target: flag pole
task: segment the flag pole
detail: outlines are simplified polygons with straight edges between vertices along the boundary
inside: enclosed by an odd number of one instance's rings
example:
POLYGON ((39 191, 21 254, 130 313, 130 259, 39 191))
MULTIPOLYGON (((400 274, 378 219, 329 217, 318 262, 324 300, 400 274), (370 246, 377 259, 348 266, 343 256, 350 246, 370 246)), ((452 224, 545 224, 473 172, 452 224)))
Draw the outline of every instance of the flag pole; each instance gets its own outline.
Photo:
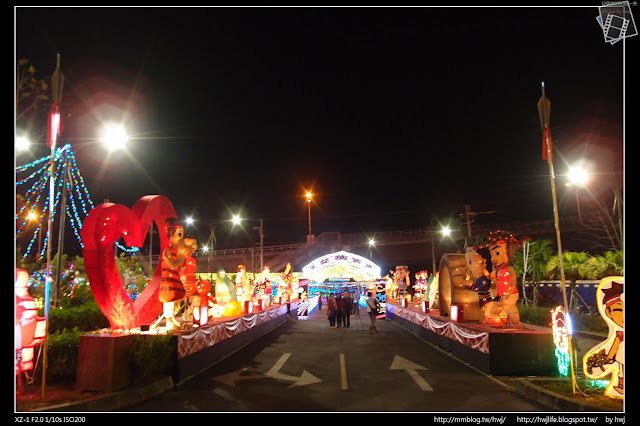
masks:
MULTIPOLYGON (((49 114, 48 127, 48 136, 47 141, 51 148, 49 190, 49 202, 47 246, 45 281, 44 304, 45 326, 45 335, 43 341, 43 360, 42 387, 41 398, 45 400, 47 358, 49 317, 50 299, 50 291, 52 271, 51 270, 51 252, 53 236, 52 224, 53 224, 55 202, 56 146, 57 139, 61 132, 61 99, 64 79, 64 75, 60 72, 60 55, 58 52, 56 69, 52 75, 52 106, 49 114)), ((57 254, 61 257, 61 252, 57 254)))
MULTIPOLYGON (((557 240, 562 292, 565 315, 565 322, 568 317, 569 313, 566 291, 566 284, 559 221, 557 197, 555 179, 555 174, 553 164, 553 158, 552 141, 549 123, 550 119, 550 102, 546 96, 545 91, 545 83, 541 82, 542 94, 538 106, 543 134, 543 159, 546 159, 549 167, 550 178, 553 202, 554 221, 557 240)), ((569 324, 568 343, 571 377, 573 391, 574 395, 576 391, 573 359, 572 352, 572 335, 571 324, 569 324)))

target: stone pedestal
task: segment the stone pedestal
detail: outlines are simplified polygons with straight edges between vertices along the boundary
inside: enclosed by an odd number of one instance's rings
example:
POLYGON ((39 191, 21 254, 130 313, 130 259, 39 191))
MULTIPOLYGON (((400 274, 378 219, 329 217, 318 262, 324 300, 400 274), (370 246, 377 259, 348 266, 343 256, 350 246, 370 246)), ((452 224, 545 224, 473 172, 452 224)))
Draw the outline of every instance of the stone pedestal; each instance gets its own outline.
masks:
POLYGON ((132 369, 131 360, 128 352, 134 342, 134 335, 107 334, 80 335, 77 367, 76 390, 91 391, 100 391, 108 393, 122 389, 131 385, 132 381, 132 369))

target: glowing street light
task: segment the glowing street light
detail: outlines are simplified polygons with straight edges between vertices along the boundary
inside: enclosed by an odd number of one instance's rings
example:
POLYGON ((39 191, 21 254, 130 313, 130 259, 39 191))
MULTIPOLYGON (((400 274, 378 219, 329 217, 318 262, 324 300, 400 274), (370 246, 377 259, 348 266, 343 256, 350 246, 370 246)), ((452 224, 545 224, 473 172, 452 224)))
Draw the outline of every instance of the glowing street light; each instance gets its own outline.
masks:
POLYGON ((372 238, 370 238, 368 244, 369 242, 369 257, 371 261, 372 255, 372 249, 375 245, 375 240, 372 238))
POLYGON ((578 213, 580 223, 584 223, 581 214, 581 210, 579 197, 578 186, 584 187, 588 180, 588 174, 584 168, 582 164, 577 164, 570 167, 568 173, 568 177, 570 181, 565 185, 569 186, 574 185, 576 197, 578 213))
POLYGON ((313 239, 311 231, 311 219, 310 210, 312 198, 312 194, 311 192, 307 192, 306 194, 308 207, 308 230, 309 234, 308 235, 307 242, 310 243, 313 239))
POLYGON ((28 138, 24 136, 17 136, 15 140, 15 147, 16 151, 26 151, 30 146, 30 142, 28 138))
MULTIPOLYGON (((233 223, 233 225, 239 224, 242 219, 239 215, 234 215, 232 219, 220 220, 205 220, 199 221, 209 225, 210 231, 209 237, 206 243, 202 245, 202 251, 207 254, 208 266, 208 271, 211 272, 211 261, 213 256, 213 252, 217 243, 216 235, 215 233, 218 226, 223 223, 233 223)), ((193 224, 197 221, 191 217, 186 217, 185 222, 188 226, 193 224)))
POLYGON ((260 271, 263 271, 264 267, 264 241, 263 222, 265 221, 261 218, 249 218, 245 219, 240 217, 239 215, 235 215, 233 219, 234 224, 239 224, 241 220, 256 220, 260 222, 260 226, 254 227, 252 228, 259 231, 260 241, 260 271))
POLYGON ((125 147, 128 140, 128 136, 125 130, 121 125, 114 123, 108 123, 103 127, 100 139, 110 151, 114 151, 125 147))

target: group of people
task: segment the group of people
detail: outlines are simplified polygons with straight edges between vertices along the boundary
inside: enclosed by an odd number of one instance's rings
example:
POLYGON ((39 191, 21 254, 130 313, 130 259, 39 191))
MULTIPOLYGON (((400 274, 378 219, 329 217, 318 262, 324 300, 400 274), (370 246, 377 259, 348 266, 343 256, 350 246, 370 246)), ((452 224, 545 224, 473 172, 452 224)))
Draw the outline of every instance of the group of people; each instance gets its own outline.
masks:
MULTIPOLYGON (((359 305, 356 299, 359 295, 355 296, 347 291, 343 293, 337 293, 335 296, 333 293, 329 293, 327 300, 327 314, 331 329, 332 328, 350 327, 350 318, 353 314, 359 316, 359 305)), ((321 300, 324 296, 320 293, 319 300, 321 300)), ((322 305, 319 301, 319 309, 321 310, 322 305)))
MULTIPOLYGON (((350 328, 350 317, 353 315, 360 316, 359 305, 360 294, 357 291, 354 295, 345 290, 345 292, 336 294, 330 293, 326 300, 327 304, 327 317, 331 328, 350 328)), ((371 292, 367 292, 366 308, 371 321, 369 329, 369 333, 377 333, 375 322, 378 308, 378 304, 371 292)), ((324 295, 320 294, 318 300, 318 309, 322 310, 323 299, 324 295)))

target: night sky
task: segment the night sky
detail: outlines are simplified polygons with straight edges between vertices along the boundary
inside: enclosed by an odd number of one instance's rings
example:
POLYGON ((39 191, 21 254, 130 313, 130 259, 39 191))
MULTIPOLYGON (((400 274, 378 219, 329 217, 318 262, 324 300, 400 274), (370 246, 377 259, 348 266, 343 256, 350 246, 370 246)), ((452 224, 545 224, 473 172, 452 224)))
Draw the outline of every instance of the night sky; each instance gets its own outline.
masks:
MULTIPOLYGON (((100 8, 16 8, 16 59, 27 57, 41 78, 50 78, 59 52, 65 80, 63 99, 66 126, 60 143, 70 142, 95 205, 107 200, 130 206, 143 195, 162 194, 172 201, 180 218, 227 219, 234 213, 264 220, 265 244, 304 243, 308 229, 306 189, 314 193, 311 215, 313 235, 333 231, 348 233, 417 229, 458 217, 469 204, 473 212, 495 212, 477 216, 476 223, 505 223, 534 220, 554 220, 548 164, 541 159, 542 135, 537 107, 543 80, 551 103, 551 127, 561 216, 576 216, 575 194, 565 189, 567 165, 581 156, 591 161, 595 192, 604 197, 610 196, 609 182, 623 183, 624 51, 639 42, 637 37, 609 45, 597 21, 598 6, 584 7, 375 7, 353 8, 318 7, 100 8), (127 151, 109 154, 96 142, 95 129, 105 119, 125 120, 132 138, 127 151)), ((218 226, 220 248, 246 245, 259 239, 252 223, 243 239, 218 226)), ((44 105, 41 114, 16 127, 41 128, 50 105, 44 105)), ((43 138, 31 158, 48 154, 43 138)), ((584 200, 583 211, 594 207, 584 200)))

